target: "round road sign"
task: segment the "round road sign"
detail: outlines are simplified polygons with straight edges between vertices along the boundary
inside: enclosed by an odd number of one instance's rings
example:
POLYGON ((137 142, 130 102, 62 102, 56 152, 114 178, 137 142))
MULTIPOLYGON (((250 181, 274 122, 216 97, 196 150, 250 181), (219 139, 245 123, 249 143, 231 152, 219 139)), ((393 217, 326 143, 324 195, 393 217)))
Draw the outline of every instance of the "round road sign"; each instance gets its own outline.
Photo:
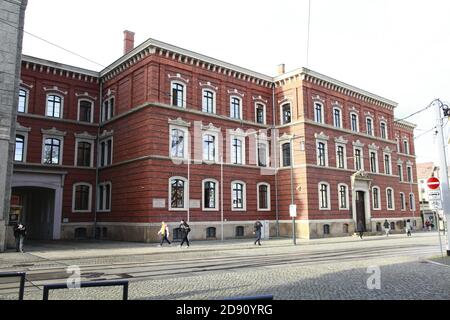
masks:
POLYGON ((429 189, 434 190, 438 189, 440 186, 440 182, 438 178, 432 177, 427 180, 427 185, 429 189))

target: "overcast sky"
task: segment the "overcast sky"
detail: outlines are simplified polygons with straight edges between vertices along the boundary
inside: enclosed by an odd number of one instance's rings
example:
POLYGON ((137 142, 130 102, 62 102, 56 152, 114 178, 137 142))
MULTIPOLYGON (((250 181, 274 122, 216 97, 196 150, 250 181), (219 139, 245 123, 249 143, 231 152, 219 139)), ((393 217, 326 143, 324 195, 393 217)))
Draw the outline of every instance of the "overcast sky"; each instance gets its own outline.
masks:
MULTIPOLYGON (((121 56, 123 48, 123 30, 127 29, 136 33, 136 46, 150 37, 269 75, 274 75, 278 64, 285 63, 287 71, 306 66, 308 18, 308 0, 234 0, 220 1, 195 0, 147 1, 137 0, 118 1, 104 0, 29 0, 24 30, 106 66, 121 56)), ((450 102, 450 0, 312 0, 311 12, 309 68, 316 71, 397 102, 396 117, 401 118, 425 107, 436 97, 450 102)), ((25 34, 24 41, 24 54, 100 71, 101 66, 86 61, 25 34)), ((436 149, 433 134, 429 133, 416 140, 417 162, 435 161, 436 149)), ((417 124, 416 136, 434 127, 434 113, 430 110, 408 120, 417 124)))

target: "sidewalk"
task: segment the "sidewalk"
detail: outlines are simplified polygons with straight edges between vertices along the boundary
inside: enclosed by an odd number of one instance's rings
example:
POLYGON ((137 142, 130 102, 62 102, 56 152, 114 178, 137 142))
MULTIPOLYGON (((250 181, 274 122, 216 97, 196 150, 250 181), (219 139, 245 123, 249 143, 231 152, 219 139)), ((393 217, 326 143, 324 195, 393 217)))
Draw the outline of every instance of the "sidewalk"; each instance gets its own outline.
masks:
MULTIPOLYGON (((247 239, 235 239, 222 241, 218 240, 214 241, 192 241, 190 248, 178 248, 179 243, 174 243, 170 246, 166 244, 161 248, 155 243, 142 243, 122 242, 90 240, 84 241, 66 241, 30 242, 24 244, 25 253, 23 254, 10 251, 4 253, 0 253, 0 267, 13 264, 17 265, 35 262, 65 260, 72 259, 93 258, 117 256, 138 255, 161 254, 169 252, 196 252, 253 249, 260 248, 253 244, 254 239, 251 238, 247 239)), ((306 239, 296 239, 297 247, 316 245, 320 245, 344 243, 353 243, 363 241, 379 241, 387 239, 397 239, 406 238, 405 234, 395 234, 386 239, 386 236, 373 236, 367 237, 362 240, 354 236, 346 237, 314 239, 310 240, 306 239)), ((277 238, 279 239, 262 240, 263 248, 289 247, 294 248, 292 239, 286 238, 277 238)), ((419 232, 412 235, 416 237, 437 237, 437 233, 431 232, 419 232)))

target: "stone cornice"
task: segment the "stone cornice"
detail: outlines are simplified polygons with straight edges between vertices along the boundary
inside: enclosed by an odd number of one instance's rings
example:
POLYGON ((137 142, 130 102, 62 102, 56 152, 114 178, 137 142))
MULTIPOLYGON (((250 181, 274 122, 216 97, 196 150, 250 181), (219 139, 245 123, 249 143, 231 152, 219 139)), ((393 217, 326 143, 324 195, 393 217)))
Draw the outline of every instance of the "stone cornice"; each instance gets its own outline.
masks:
POLYGON ((85 132, 78 134, 79 133, 74 133, 75 138, 80 139, 90 140, 94 140, 98 137, 95 135, 91 135, 87 132, 85 130, 85 132))
POLYGON ((67 133, 63 131, 58 130, 54 127, 51 129, 41 129, 41 133, 45 135, 54 136, 66 136, 67 133))
POLYGON ((181 117, 178 117, 178 118, 174 120, 170 119, 169 118, 168 122, 170 125, 174 125, 184 127, 191 127, 191 123, 183 120, 181 117))

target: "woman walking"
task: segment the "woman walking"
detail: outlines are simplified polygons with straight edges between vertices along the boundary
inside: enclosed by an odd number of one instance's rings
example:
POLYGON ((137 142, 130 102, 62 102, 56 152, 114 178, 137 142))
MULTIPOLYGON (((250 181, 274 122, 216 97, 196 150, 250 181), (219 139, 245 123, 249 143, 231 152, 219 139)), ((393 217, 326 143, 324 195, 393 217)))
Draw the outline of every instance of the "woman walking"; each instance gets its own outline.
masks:
POLYGON ((190 245, 188 238, 189 232, 191 231, 190 227, 186 222, 184 219, 180 221, 182 222, 181 223, 179 227, 181 230, 183 237, 182 241, 180 245, 181 248, 186 241, 187 247, 188 249, 190 245))
POLYGON ((165 240, 168 244, 171 245, 171 243, 168 239, 169 233, 169 228, 167 224, 164 223, 166 222, 162 222, 161 228, 158 233, 160 235, 161 239, 160 245, 159 245, 161 248, 165 240))

